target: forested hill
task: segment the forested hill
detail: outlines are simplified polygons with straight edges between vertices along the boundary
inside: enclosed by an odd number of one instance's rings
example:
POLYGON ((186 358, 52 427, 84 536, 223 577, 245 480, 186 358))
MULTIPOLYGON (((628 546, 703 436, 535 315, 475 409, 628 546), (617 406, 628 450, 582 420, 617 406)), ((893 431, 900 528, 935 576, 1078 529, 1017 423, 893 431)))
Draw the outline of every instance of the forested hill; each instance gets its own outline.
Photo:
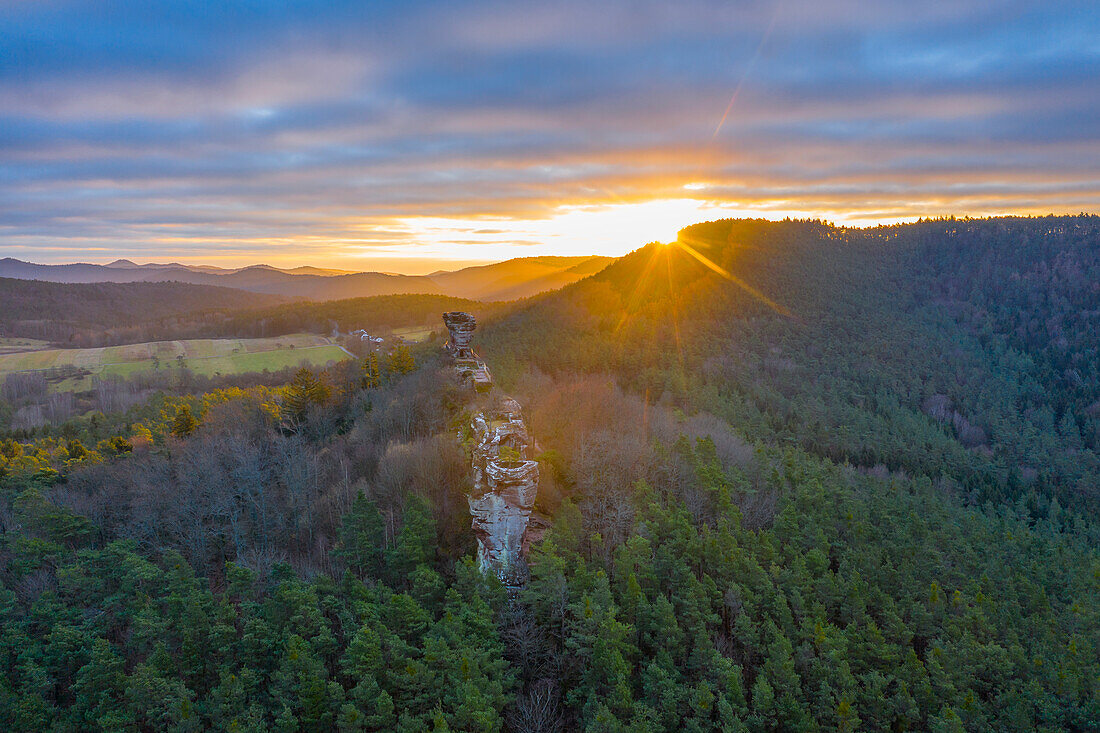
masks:
POLYGON ((490 304, 444 295, 420 294, 400 294, 315 302, 304 301, 220 314, 198 314, 193 318, 180 320, 173 326, 178 338, 227 336, 238 337, 262 337, 299 332, 327 333, 335 329, 345 333, 357 329, 364 329, 371 333, 396 326, 426 325, 439 326, 441 312, 452 310, 472 310, 481 313, 493 313, 503 309, 505 304, 490 304))
POLYGON ((675 246, 648 245, 588 279, 483 325, 479 341, 499 380, 524 397, 554 392, 554 413, 571 424, 554 432, 537 413, 531 429, 562 449, 573 494, 532 556, 528 602, 544 668, 525 673, 521 707, 547 688, 560 690, 568 721, 591 730, 1095 730, 1100 716, 1100 525, 1097 514, 1098 385, 1095 369, 1100 221, 1094 217, 924 222, 866 230, 843 230, 816 222, 719 221, 686 228, 675 246), (628 394, 609 400, 580 375, 609 374, 628 394), (671 412, 685 436, 670 447, 652 426, 671 412), (755 446, 753 454, 724 431, 731 429, 755 446))
POLYGON ((7 307, 0 315, 0 335, 46 339, 67 346, 86 348, 150 341, 198 338, 261 338, 301 332, 328 334, 335 330, 346 332, 362 328, 372 333, 397 326, 438 325, 440 312, 459 309, 490 313, 503 309, 505 304, 488 304, 442 295, 388 295, 316 302, 218 287, 169 282, 101 283, 80 284, 6 279, 0 278, 0 294, 7 307))
POLYGON ((282 296, 249 292, 226 287, 169 282, 147 283, 61 283, 5 278, 0 278, 0 335, 26 337, 65 342, 79 335, 95 334, 98 339, 111 343, 124 343, 129 339, 140 341, 147 325, 185 314, 216 313, 283 304, 293 299, 282 296))
MULTIPOLYGON (((289 384, 154 398, 124 413, 94 414, 37 436, 0 439, 0 727, 6 730, 567 731, 1095 731, 1100 717, 1100 527, 1096 512, 1096 382, 1088 360, 1095 340, 1096 218, 933 222, 868 230, 842 230, 813 222, 720 221, 687 228, 675 246, 650 245, 560 292, 478 315, 474 345, 492 365, 497 384, 521 401, 540 464, 537 508, 554 519, 545 536, 531 538, 527 584, 514 595, 476 569, 469 511, 469 421, 480 404, 431 342, 295 375, 289 384)), ((328 318, 335 311, 292 308, 287 317, 328 318)), ((442 304, 416 298, 407 312, 442 304)))
POLYGON ((491 325, 483 335, 496 363, 511 358, 553 373, 612 371, 621 382, 640 393, 688 408, 704 406, 729 420, 751 439, 773 444, 795 443, 836 461, 949 479, 950 490, 970 502, 1024 497, 1041 505, 1056 495, 1061 504, 1097 510, 1100 488, 1100 217, 1083 216, 934 221, 861 230, 836 228, 816 222, 719 221, 685 228, 677 246, 648 245, 581 283, 535 301, 491 325))

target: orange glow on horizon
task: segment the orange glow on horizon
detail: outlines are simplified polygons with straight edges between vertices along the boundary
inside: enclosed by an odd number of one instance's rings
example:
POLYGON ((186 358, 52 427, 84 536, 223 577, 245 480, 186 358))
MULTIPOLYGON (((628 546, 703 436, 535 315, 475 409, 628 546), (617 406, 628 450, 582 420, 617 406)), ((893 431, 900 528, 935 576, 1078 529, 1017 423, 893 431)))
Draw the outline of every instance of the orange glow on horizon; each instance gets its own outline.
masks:
MULTIPOLYGON (((774 220, 789 218, 823 218, 820 212, 786 206, 787 202, 745 204, 736 202, 711 201, 685 197, 633 202, 590 204, 562 204, 542 219, 498 216, 464 217, 411 216, 393 219, 390 228, 405 235, 407 242, 386 246, 371 242, 359 247, 352 245, 346 254, 365 257, 396 255, 410 256, 413 246, 423 256, 499 260, 512 257, 554 255, 580 256, 589 255, 621 256, 651 242, 673 243, 679 230, 692 224, 722 218, 760 218, 774 220)), ((832 217, 842 225, 856 226, 916 220, 918 215, 866 220, 854 213, 832 217)), ((684 187, 690 190, 702 190, 706 184, 693 183, 684 187)))
MULTIPOLYGON (((140 262, 175 262, 233 268, 262 264, 283 268, 310 266, 359 272, 370 271, 420 275, 530 256, 621 256, 652 242, 675 244, 680 230, 693 224, 724 218, 793 219, 822 219, 840 226, 861 227, 911 222, 927 216, 968 216, 1031 215, 1050 212, 998 210, 962 212, 936 206, 899 205, 872 215, 865 211, 810 207, 796 200, 735 201, 703 198, 719 185, 697 180, 680 185, 683 197, 602 201, 598 203, 565 203, 548 207, 546 215, 422 215, 354 217, 338 216, 324 220, 313 233, 277 237, 243 236, 208 237, 178 232, 175 225, 158 225, 150 241, 157 243, 156 254, 131 255, 114 243, 84 237, 77 246, 58 248, 27 241, 38 251, 54 250, 51 261, 88 261, 88 252, 103 252, 90 260, 105 263, 121 257, 140 262), (73 258, 59 259, 58 251, 80 252, 73 258)), ((680 243, 686 252, 714 270, 689 243, 680 243)))

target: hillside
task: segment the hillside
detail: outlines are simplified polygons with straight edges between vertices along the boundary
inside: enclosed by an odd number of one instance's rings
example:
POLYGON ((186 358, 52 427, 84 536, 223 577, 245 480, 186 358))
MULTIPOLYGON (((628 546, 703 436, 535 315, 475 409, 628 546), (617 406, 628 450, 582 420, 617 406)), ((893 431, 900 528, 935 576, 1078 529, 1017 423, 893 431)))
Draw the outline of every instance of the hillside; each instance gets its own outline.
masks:
POLYGON ((1095 509, 1100 501, 1100 387, 1095 358, 1100 329, 1096 283, 1100 265, 1097 217, 934 222, 864 230, 838 229, 816 223, 716 222, 683 229, 680 247, 649 246, 622 259, 594 277, 525 306, 495 323, 484 338, 505 356, 551 372, 612 370, 627 386, 693 409, 707 405, 755 440, 796 443, 823 456, 863 466, 930 475, 946 470, 963 496, 1014 498, 1028 489, 1063 502, 1095 509))
POLYGON ((468 310, 483 314, 498 312, 505 306, 435 294, 406 294, 319 301, 297 300, 239 290, 174 283, 111 283, 69 284, 0 279, 0 294, 7 297, 11 305, 0 317, 0 337, 39 338, 67 347, 88 348, 150 341, 195 338, 258 338, 303 332, 325 335, 338 331, 344 334, 357 329, 387 333, 396 328, 439 326, 439 313, 448 310, 468 310))
POLYGON ((86 264, 41 265, 8 258, 0 259, 0 277, 68 283, 117 282, 173 282, 234 288, 254 292, 322 301, 396 294, 441 294, 484 301, 503 300, 524 297, 575 282, 611 259, 600 257, 540 257, 514 259, 505 262, 424 276, 411 276, 372 272, 351 273, 307 267, 284 270, 264 265, 257 265, 233 270, 200 266, 186 266, 175 263, 140 265, 127 261, 117 261, 107 265, 86 264))
POLYGON ((0 334, 66 342, 88 332, 103 334, 117 342, 136 335, 140 327, 166 319, 199 312, 222 312, 285 303, 288 299, 282 296, 252 293, 229 288, 168 282, 162 283, 94 283, 68 284, 0 278, 0 334))
POLYGON ((444 311, 462 310, 485 314, 500 312, 506 306, 441 295, 389 295, 318 302, 299 302, 229 313, 199 314, 193 319, 182 319, 173 327, 178 336, 199 337, 232 336, 243 337, 260 337, 299 332, 326 334, 336 330, 344 334, 361 328, 373 334, 388 333, 394 328, 420 326, 440 327, 439 315, 444 311))
POLYGON ((490 265, 466 268, 453 272, 435 273, 428 277, 449 295, 484 301, 506 301, 515 300, 562 287, 601 270, 611 262, 612 258, 593 256, 579 257, 544 257, 518 258, 490 265))
POLYGON ((530 603, 560 690, 577 726, 657 719, 656 729, 673 729, 702 689, 719 690, 714 705, 732 710, 728 729, 1088 730, 1100 713, 1099 648, 1092 630, 1100 619, 1100 476, 1095 349, 1099 338, 1100 218, 1052 217, 1039 219, 949 220, 863 230, 840 229, 815 222, 719 221, 687 227, 674 246, 647 245, 585 281, 523 304, 482 327, 478 342, 502 386, 535 403, 532 431, 554 445, 574 492, 531 561, 530 603), (592 674, 593 662, 573 658, 593 638, 606 639, 617 628, 614 684, 592 674), (671 410, 684 436, 670 445, 657 426, 671 410), (721 649, 715 668, 730 670, 716 681, 698 660, 721 649), (628 391, 623 397, 601 384, 608 373, 628 391))

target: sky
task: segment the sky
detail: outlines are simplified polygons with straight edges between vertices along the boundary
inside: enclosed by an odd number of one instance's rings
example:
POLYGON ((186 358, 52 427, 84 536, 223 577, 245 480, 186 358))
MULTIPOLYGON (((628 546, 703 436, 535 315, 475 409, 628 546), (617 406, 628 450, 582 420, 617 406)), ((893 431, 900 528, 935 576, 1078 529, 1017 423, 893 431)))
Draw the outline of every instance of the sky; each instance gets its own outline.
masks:
POLYGON ((670 241, 682 225, 724 217, 811 217, 856 227, 932 216, 1100 212, 1100 4, 1092 0, 740 0, 492 2, 209 2, 0 0, 0 255, 41 262, 175 261, 235 266, 259 262, 419 273, 467 263, 546 254, 622 254, 651 241, 670 241))

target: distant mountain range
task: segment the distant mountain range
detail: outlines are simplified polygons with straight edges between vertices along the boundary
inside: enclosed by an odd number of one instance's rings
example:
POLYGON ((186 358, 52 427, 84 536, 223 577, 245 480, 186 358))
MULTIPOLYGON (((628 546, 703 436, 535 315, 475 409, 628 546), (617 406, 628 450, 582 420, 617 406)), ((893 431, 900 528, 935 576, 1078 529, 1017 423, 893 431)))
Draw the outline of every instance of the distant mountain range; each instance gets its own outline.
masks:
POLYGON ((250 267, 263 268, 274 271, 290 274, 308 274, 329 276, 355 274, 359 271, 353 271, 302 266, 288 269, 262 264, 239 268, 224 268, 208 265, 187 265, 180 263, 147 263, 143 265, 139 265, 128 259, 119 259, 103 266, 109 268, 133 270, 158 269, 183 269, 195 272, 203 272, 213 274, 230 274, 239 272, 250 267))
POLYGON ((65 283, 130 282, 173 282, 233 288, 246 291, 321 301, 381 295, 408 294, 438 294, 484 301, 514 300, 564 286, 604 269, 614 258, 595 256, 568 257, 547 256, 514 259, 494 264, 433 273, 424 277, 374 272, 353 272, 304 266, 291 269, 282 269, 262 264, 236 269, 168 263, 137 264, 123 258, 106 265, 83 263, 48 265, 27 262, 12 258, 0 258, 0 277, 65 283))

